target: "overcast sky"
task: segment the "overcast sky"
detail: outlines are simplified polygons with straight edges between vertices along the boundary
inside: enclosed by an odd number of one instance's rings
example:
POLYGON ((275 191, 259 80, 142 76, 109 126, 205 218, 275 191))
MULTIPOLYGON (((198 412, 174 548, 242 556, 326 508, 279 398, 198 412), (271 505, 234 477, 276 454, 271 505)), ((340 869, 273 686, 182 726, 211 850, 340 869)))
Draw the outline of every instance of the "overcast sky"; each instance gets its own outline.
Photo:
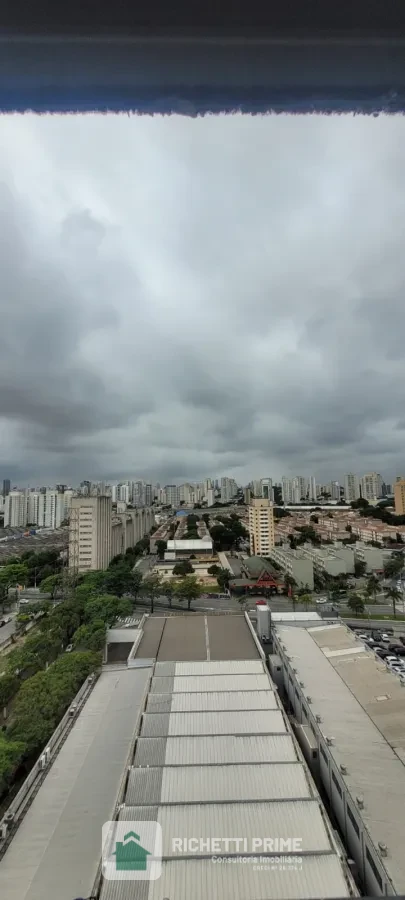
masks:
POLYGON ((232 474, 242 485, 252 477, 315 474, 320 481, 343 477, 344 472, 376 469, 388 480, 405 471, 405 118, 210 116, 202 119, 113 116, 1 117, 0 131, 0 478, 9 477, 14 484, 75 483, 83 479, 142 477, 163 483, 232 474))

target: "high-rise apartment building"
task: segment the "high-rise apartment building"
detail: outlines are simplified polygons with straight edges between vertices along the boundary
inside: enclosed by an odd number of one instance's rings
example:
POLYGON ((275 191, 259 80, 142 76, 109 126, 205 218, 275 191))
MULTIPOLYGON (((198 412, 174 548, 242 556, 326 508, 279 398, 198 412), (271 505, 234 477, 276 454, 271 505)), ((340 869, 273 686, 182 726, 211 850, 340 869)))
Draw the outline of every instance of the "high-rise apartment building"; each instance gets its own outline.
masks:
POLYGON ((236 495, 238 490, 236 481, 232 478, 222 477, 221 480, 221 502, 230 502, 236 495))
POLYGON ((272 478, 261 478, 261 496, 265 499, 273 500, 272 482, 272 478))
POLYGON ((215 501, 215 492, 213 488, 208 488, 207 493, 207 506, 210 507, 214 505, 215 501))
POLYGON ((363 498, 371 502, 378 500, 382 495, 382 478, 380 474, 373 472, 367 473, 361 478, 361 494, 363 498))
POLYGON ((308 499, 311 501, 316 501, 317 499, 317 487, 316 480, 315 476, 310 476, 308 480, 308 499))
POLYGON ((7 497, 10 492, 10 488, 11 484, 9 479, 4 479, 3 482, 3 491, 2 491, 4 500, 7 497))
POLYGON ((353 502, 360 498, 360 484, 359 479, 357 475, 353 473, 349 473, 344 476, 344 494, 346 502, 349 503, 353 502))
POLYGON ((395 514, 401 516, 405 515, 405 479, 400 479, 395 482, 394 487, 395 514))
POLYGON ((244 504, 249 505, 251 501, 252 497, 252 493, 251 488, 248 486, 244 488, 244 493, 243 491, 244 497, 244 504))
POLYGON ((27 512, 28 508, 26 491, 10 491, 5 500, 4 515, 4 527, 24 527, 27 523, 27 512))
POLYGON ((165 505, 169 505, 173 507, 173 508, 179 505, 179 489, 177 485, 166 485, 164 489, 165 505))
POLYGON ((77 572, 84 572, 92 570, 103 570, 107 568, 111 559, 112 533, 112 500, 111 496, 96 495, 98 496, 82 496, 74 497, 71 502, 70 513, 69 542, 69 568, 77 572))
POLYGON ((251 555, 268 556, 275 543, 274 530, 273 504, 270 500, 263 498, 256 498, 251 500, 249 507, 249 525, 250 551, 251 555))

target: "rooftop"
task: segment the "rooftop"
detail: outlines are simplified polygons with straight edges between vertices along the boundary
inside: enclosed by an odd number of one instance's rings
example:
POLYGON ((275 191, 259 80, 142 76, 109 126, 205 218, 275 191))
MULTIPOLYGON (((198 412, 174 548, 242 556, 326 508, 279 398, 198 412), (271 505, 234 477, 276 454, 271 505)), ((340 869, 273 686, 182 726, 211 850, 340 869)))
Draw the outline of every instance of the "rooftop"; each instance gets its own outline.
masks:
MULTIPOLYGON (((158 881, 143 882, 137 898, 151 900, 220 897, 226 900, 262 900, 350 896, 350 884, 313 783, 307 772, 269 676, 261 659, 222 659, 215 661, 157 662, 128 780, 125 802, 119 813, 119 822, 157 821, 162 826, 163 842, 162 874, 158 881), (208 838, 213 834, 228 836, 230 846, 221 847, 221 855, 229 862, 239 856, 231 842, 243 835, 247 843, 244 855, 252 857, 252 839, 258 835, 274 834, 281 838, 297 834, 303 836, 304 855, 298 864, 279 865, 274 854, 266 853, 266 865, 215 865, 205 846, 178 853, 174 840, 180 836, 208 838)), ((116 882, 104 880, 100 900, 133 900, 133 885, 126 881, 116 882)))
POLYGON ((6 900, 69 900, 77 896, 88 896, 91 892, 100 857, 101 831, 103 823, 109 819, 115 804, 119 787, 147 684, 148 671, 121 669, 102 673, 13 838, 0 864, 0 896, 6 900))
POLYGON ((322 733, 334 739, 329 749, 338 768, 342 765, 347 768, 347 774, 341 775, 356 805, 356 796, 362 796, 364 803, 361 816, 375 846, 381 843, 386 844, 389 853, 381 861, 398 893, 405 893, 404 832, 397 824, 404 820, 405 798, 405 691, 400 682, 344 625, 328 624, 305 629, 277 626, 277 633, 297 673, 297 678, 305 683, 305 691, 312 697, 311 711, 322 718, 322 733))

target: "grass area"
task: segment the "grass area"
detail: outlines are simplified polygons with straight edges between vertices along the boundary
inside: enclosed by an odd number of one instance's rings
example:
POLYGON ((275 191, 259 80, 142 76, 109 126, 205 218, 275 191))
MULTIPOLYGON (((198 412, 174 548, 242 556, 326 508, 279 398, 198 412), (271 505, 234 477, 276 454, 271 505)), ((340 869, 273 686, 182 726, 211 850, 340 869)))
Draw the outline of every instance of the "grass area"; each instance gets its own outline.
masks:
POLYGON ((211 584, 203 584, 205 585, 201 585, 202 589, 202 593, 221 593, 221 589, 217 585, 211 584))

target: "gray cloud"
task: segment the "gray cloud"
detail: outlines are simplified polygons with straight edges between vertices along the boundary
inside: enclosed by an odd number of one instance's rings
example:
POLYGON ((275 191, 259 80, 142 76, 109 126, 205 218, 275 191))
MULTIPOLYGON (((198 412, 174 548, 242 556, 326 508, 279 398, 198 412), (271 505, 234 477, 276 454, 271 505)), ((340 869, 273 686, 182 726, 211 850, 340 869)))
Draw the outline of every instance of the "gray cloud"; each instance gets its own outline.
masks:
POLYGON ((404 376, 405 280, 402 239, 405 222, 404 119, 399 118, 324 117, 208 117, 204 119, 120 117, 23 117, 2 117, 0 149, 0 308, 0 454, 4 478, 31 483, 97 478, 142 476, 168 481, 232 473, 243 483, 253 476, 314 473, 319 479, 341 477, 345 471, 378 469, 388 480, 403 469, 404 418, 402 404, 404 376))

